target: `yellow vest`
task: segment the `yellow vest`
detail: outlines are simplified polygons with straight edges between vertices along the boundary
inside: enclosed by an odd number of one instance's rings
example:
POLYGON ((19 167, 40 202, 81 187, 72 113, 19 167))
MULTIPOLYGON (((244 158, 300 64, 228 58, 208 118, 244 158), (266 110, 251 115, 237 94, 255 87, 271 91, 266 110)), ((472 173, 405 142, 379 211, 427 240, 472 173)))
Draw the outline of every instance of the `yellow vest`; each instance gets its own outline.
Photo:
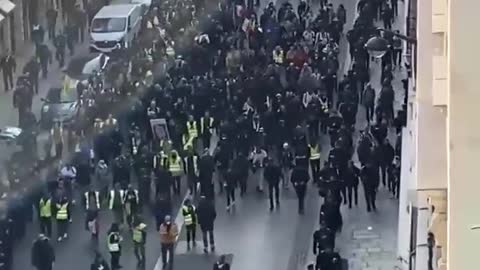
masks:
POLYGON ((109 252, 116 252, 120 251, 120 246, 119 242, 111 243, 110 244, 110 239, 112 235, 117 235, 119 234, 115 232, 111 232, 108 236, 107 244, 109 252))
POLYGON ((176 172, 181 172, 182 168, 181 167, 181 160, 178 156, 176 159, 170 158, 169 167, 169 171, 173 173, 176 172))
POLYGON ((197 126, 196 125, 196 121, 190 122, 191 121, 187 121, 187 131, 190 136, 194 138, 198 136, 197 126))
POLYGON ((188 147, 191 146, 193 147, 193 141, 195 137, 193 137, 189 134, 190 135, 184 134, 182 139, 183 143, 183 148, 184 150, 188 150, 188 147))
POLYGON ((174 57, 175 55, 175 53, 174 49, 170 46, 169 45, 166 49, 166 54, 171 57, 174 57))
POLYGON ((141 224, 139 225, 133 229, 133 234, 132 238, 135 243, 143 243, 143 232, 142 228, 144 228, 144 224, 141 224))
POLYGON ((310 160, 319 160, 321 156, 320 149, 319 151, 319 146, 317 145, 314 147, 311 146, 313 145, 309 145, 310 153, 310 160))
POLYGON ((191 211, 190 207, 184 205, 182 209, 182 213, 184 217, 185 225, 189 225, 193 224, 193 221, 194 209, 192 205, 193 210, 191 211))
POLYGON ((274 51, 273 54, 273 59, 276 64, 283 64, 283 50, 281 50, 281 51, 277 53, 277 51, 274 51))
POLYGON ((52 215, 51 210, 51 199, 47 199, 46 201, 42 198, 41 200, 40 198, 39 207, 40 217, 45 218, 51 218, 52 215))
POLYGON ((57 209, 56 219, 59 220, 67 220, 68 218, 68 203, 66 203, 62 205, 61 204, 57 204, 57 209))

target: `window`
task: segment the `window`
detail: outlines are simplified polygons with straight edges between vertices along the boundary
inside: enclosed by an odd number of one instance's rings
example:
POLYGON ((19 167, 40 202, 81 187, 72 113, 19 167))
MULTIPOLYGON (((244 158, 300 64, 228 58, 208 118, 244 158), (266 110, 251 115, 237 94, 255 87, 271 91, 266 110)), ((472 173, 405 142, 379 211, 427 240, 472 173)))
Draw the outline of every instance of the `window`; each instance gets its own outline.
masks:
POLYGON ((126 18, 98 18, 93 20, 92 25, 92 33, 96 33, 121 32, 124 31, 126 27, 126 18))

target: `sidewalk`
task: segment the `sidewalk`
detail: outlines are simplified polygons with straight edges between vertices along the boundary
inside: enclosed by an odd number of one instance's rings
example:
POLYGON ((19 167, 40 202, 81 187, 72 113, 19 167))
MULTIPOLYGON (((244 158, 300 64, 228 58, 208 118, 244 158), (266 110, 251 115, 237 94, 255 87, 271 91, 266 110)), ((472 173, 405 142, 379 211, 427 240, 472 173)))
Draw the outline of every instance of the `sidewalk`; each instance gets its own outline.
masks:
MULTIPOLYGON (((63 76, 62 69, 58 67, 56 60, 52 58, 53 62, 49 67, 48 78, 44 80, 40 74, 39 89, 39 94, 34 96, 32 110, 38 118, 40 113, 41 103, 41 99, 50 87, 61 85, 63 80, 63 76)), ((13 106, 13 91, 11 88, 9 92, 4 92, 3 76, 0 76, 0 103, 1 108, 0 123, 0 129, 6 126, 18 126, 18 112, 13 106)), ((14 84, 18 76, 22 75, 23 69, 25 65, 35 54, 35 49, 33 43, 29 40, 22 41, 20 35, 17 39, 17 49, 14 56, 16 61, 17 67, 14 76, 14 84)), ((54 55, 55 50, 51 39, 49 41, 46 26, 46 7, 39 7, 38 16, 41 24, 45 30, 45 44, 47 44, 54 55)), ((88 54, 88 48, 85 42, 76 45, 74 57, 81 55, 88 54)), ((61 10, 59 10, 59 14, 57 18, 56 31, 57 32, 63 29, 64 22, 61 15, 61 10)), ((67 64, 71 58, 67 51, 66 59, 65 63, 67 64)), ((86 42, 88 42, 88 34, 87 38, 86 42)))
MULTIPOLYGON (((398 217, 398 200, 392 199, 388 191, 383 187, 381 187, 377 196, 377 200, 378 212, 372 213, 367 213, 366 208, 363 189, 360 185, 358 199, 359 205, 350 209, 344 206, 340 207, 343 219, 343 230, 336 238, 336 249, 342 257, 348 260, 349 267, 348 270, 390 270, 397 269, 398 263, 396 259, 396 252, 398 217)), ((394 78, 393 85, 395 92, 395 102, 394 106, 395 112, 399 110, 403 101, 404 90, 401 80, 405 77, 406 73, 405 69, 396 69, 394 72, 394 78)), ((372 86, 375 88, 378 96, 381 89, 381 64, 371 63, 370 69, 372 86)), ((354 20, 357 16, 356 7, 357 0, 352 3, 343 3, 347 10, 347 23, 344 29, 348 30, 352 28, 354 20)), ((398 29, 403 33, 405 20, 403 13, 403 2, 399 1, 399 14, 393 26, 394 30, 398 29)), ((362 130, 367 126, 364 108, 360 105, 357 120, 356 130, 362 130)), ((351 60, 347 50, 343 57, 344 60, 344 74, 346 74, 351 64, 351 60)), ((314 262, 315 258, 311 250, 309 250, 307 263, 314 262)), ((394 144, 396 137, 393 128, 389 135, 389 140, 394 144)), ((354 134, 354 142, 356 142, 358 134, 354 134)), ((376 26, 383 27, 379 21, 376 26)), ((357 160, 356 153, 353 160, 357 160)), ((312 246, 309 241, 308 246, 312 246)))
MULTIPOLYGON (((366 210, 365 201, 362 187, 359 191, 359 202, 358 211, 355 207, 351 209, 344 207, 341 208, 344 225, 342 233, 337 236, 337 248, 341 256, 349 260, 349 266, 348 270, 390 270, 397 269, 399 263, 396 258, 398 215, 398 200, 392 199, 390 194, 383 185, 379 190, 377 197, 377 202, 378 212, 368 213, 366 210)), ((395 92, 395 99, 394 108, 396 112, 401 108, 404 94, 403 87, 401 80, 406 76, 406 72, 404 68, 394 70, 394 76, 393 85, 395 92)), ((372 85, 376 90, 378 98, 381 88, 381 65, 379 61, 378 63, 371 63, 371 81, 372 85)), ((403 33, 405 20, 403 12, 403 2, 399 1, 399 14, 393 26, 393 30, 399 29, 403 33)), ((364 108, 360 106, 357 118, 357 129, 362 129, 366 127, 366 122, 364 108)), ((392 128, 389 133, 389 139, 391 143, 395 143, 396 137, 394 130, 392 128)), ((382 27, 378 21, 377 27, 382 27)))

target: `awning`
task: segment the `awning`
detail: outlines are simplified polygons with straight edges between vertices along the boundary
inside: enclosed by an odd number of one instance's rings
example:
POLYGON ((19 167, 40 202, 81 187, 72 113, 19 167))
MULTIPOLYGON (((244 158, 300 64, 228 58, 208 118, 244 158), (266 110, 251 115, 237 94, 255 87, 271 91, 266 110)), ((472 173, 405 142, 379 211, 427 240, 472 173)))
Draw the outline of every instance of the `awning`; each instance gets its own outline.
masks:
POLYGON ((5 14, 3 15, 7 15, 15 8, 15 4, 8 0, 0 0, 0 11, 5 14))

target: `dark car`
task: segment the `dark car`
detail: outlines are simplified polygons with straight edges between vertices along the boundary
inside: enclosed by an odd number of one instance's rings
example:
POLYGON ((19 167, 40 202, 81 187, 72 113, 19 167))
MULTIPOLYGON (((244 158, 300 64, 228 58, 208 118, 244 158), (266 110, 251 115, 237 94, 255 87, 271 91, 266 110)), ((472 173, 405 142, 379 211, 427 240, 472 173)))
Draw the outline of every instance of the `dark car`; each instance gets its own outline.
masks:
POLYGON ((65 90, 61 88, 50 88, 47 94, 46 98, 42 99, 44 103, 42 106, 41 113, 40 124, 42 128, 49 129, 52 127, 54 121, 58 121, 62 122, 64 126, 68 127, 70 125, 74 122, 78 112, 79 106, 77 99, 77 92, 70 90, 65 90))
POLYGON ((109 57, 103 54, 94 54, 87 56, 72 58, 67 67, 64 71, 65 75, 64 87, 54 87, 49 90, 46 97, 42 99, 44 103, 42 106, 40 123, 42 128, 49 129, 51 128, 55 120, 61 121, 65 128, 74 123, 79 109, 78 95, 77 90, 77 84, 88 79, 91 75, 100 73, 106 68, 109 61, 109 57))

